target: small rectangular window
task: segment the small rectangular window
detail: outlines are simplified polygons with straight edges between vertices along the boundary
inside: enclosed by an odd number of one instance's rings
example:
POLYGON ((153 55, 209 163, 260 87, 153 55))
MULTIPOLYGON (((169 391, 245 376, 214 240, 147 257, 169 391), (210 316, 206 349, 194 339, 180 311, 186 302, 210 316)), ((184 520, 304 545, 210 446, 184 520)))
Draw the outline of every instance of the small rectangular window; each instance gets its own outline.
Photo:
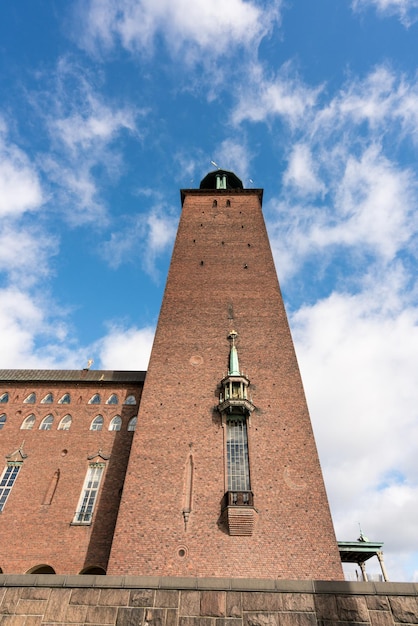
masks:
POLYGON ((97 499, 99 488, 104 468, 104 464, 94 464, 89 467, 84 483, 82 491, 73 523, 78 524, 91 524, 94 509, 97 499))
POLYGON ((21 464, 9 464, 5 469, 1 478, 0 483, 0 511, 2 511, 15 481, 20 469, 21 464))

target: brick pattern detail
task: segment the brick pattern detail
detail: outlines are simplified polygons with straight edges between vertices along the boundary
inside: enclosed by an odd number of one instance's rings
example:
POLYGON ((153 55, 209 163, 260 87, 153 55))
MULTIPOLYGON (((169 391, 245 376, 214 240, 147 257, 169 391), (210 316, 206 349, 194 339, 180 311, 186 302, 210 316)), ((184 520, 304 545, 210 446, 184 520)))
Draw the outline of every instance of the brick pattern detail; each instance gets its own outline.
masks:
POLYGON ((23 446, 26 457, 0 517, 0 568, 3 573, 22 574, 37 566, 48 565, 58 574, 78 574, 87 567, 99 567, 106 570, 117 513, 133 436, 133 432, 126 432, 129 419, 137 414, 138 406, 123 405, 126 395, 133 394, 139 399, 143 384, 63 382, 7 382, 1 384, 0 395, 5 391, 9 392, 9 402, 0 405, 0 412, 7 414, 7 421, 0 433, 0 474, 6 464, 6 456, 23 446), (108 458, 97 501, 92 524, 85 526, 71 525, 77 506, 89 463, 88 458, 101 450, 108 458), (89 431, 91 422, 98 413, 104 416, 103 431, 89 431), (21 430, 22 421, 32 412, 37 417, 33 430, 21 430), (48 413, 54 416, 53 428, 48 431, 39 430, 39 424, 48 413), (57 430, 58 423, 67 413, 73 417, 70 431, 57 430), (109 422, 118 413, 122 418, 122 431, 108 431, 109 422), (114 392, 118 395, 119 405, 108 405, 103 402, 114 392), (89 406, 88 401, 97 392, 101 394, 102 404, 89 406), (71 396, 71 404, 58 404, 57 400, 69 391, 71 396), (35 404, 23 403, 24 399, 35 390, 37 400, 35 404), (50 392, 54 394, 54 403, 42 405, 41 400, 50 392))
MULTIPOLYGON (((133 577, 115 578, 112 586, 101 585, 102 577, 92 578, 92 587, 78 588, 86 582, 82 577, 72 577, 72 585, 68 579, 51 576, 51 587, 47 583, 47 577, 12 577, 0 576, 0 624, 6 626, 172 626, 398 626, 410 626, 418 624, 418 590, 415 584, 401 584, 402 590, 395 591, 392 584, 380 584, 378 593, 370 583, 352 585, 342 582, 340 592, 335 587, 327 593, 318 592, 315 581, 310 581, 308 586, 289 581, 285 582, 283 590, 271 591, 249 590, 252 581, 244 581, 247 591, 231 590, 233 581, 222 580, 224 588, 213 588, 212 580, 198 579, 169 580, 169 588, 135 588, 133 577), (199 590, 183 589, 187 585, 198 585, 212 587, 199 590), (182 589, 174 587, 181 582, 182 589)), ((148 583, 159 585, 159 579, 155 578, 148 583)))
POLYGON ((139 413, 138 428, 134 438, 109 565, 108 573, 116 575, 205 576, 298 579, 343 579, 342 569, 300 375, 261 209, 261 191, 249 190, 183 190, 184 203, 139 413), (221 519, 221 501, 227 489, 225 473, 225 437, 221 417, 218 411, 220 383, 227 370, 230 344, 227 337, 232 328, 238 332, 237 345, 241 370, 251 379, 249 392, 256 408, 251 415, 248 431, 251 483, 256 511, 256 522, 251 536, 230 536, 221 519), (185 460, 193 453, 193 481, 190 513, 186 530, 183 517, 185 460))
POLYGON ((253 534, 256 515, 255 509, 248 507, 242 507, 236 506, 234 507, 227 507, 222 516, 231 536, 250 536, 253 534))

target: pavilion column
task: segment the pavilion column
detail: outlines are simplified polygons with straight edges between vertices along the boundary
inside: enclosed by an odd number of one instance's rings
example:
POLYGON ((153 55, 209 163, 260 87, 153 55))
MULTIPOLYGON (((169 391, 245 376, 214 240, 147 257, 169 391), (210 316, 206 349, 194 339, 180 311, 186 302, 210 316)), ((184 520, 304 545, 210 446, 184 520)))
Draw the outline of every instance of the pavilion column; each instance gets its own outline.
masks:
POLYGON ((368 582, 368 579, 365 566, 365 562, 360 562, 359 565, 362 573, 363 581, 368 582))
POLYGON ((379 551, 377 551, 376 554, 379 561, 383 577, 384 581, 387 582, 389 581, 386 569, 384 562, 383 556, 383 552, 379 551))

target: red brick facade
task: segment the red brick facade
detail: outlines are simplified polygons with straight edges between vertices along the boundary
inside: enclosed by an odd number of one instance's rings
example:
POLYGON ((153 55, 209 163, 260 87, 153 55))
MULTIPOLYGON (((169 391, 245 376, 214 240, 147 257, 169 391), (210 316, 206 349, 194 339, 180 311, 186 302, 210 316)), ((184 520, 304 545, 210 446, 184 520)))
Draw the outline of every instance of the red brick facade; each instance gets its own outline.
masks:
POLYGON ((311 579, 341 579, 342 570, 300 375, 262 214, 260 190, 214 190, 182 191, 183 209, 143 395, 108 570, 112 574, 311 579), (250 418, 248 428, 251 486, 254 497, 254 529, 250 536, 231 536, 220 511, 226 488, 225 426, 217 409, 220 383, 227 371, 230 344, 227 338, 232 328, 238 332, 237 344, 241 368, 251 381, 250 391, 255 408, 250 418), (191 508, 186 528, 184 514, 189 500, 191 508))
POLYGON ((262 191, 235 189, 183 190, 183 209, 150 363, 142 395, 135 436, 127 429, 129 420, 137 414, 144 378, 141 372, 72 371, 44 372, 0 371, 0 455, 4 465, 18 463, 21 468, 0 517, 0 567, 4 573, 26 573, 42 566, 59 574, 98 573, 121 575, 279 579, 342 579, 342 570, 305 398, 261 209, 262 191), (235 409, 225 395, 229 383, 245 391, 236 425, 248 432, 249 479, 252 487, 230 488, 227 476, 235 446, 226 441, 235 409), (93 463, 104 468, 94 512, 88 523, 74 523, 87 470, 93 463), (228 372, 230 349, 234 341, 239 355, 239 372, 228 372), (121 431, 111 431, 108 427, 116 414, 122 417, 121 431), (56 428, 68 413, 73 418, 69 431, 56 428), (102 430, 91 430, 91 422, 98 414, 104 417, 102 430), (38 429, 47 414, 54 418, 51 430, 38 429), (22 422, 32 413, 36 418, 32 429, 22 429, 22 422), (70 393, 70 404, 58 403, 65 393, 70 393), (100 394, 100 404, 88 404, 95 393, 100 394), (112 393, 117 395, 118 404, 105 403, 112 393), (125 404, 126 397, 134 394, 137 404, 125 404), (35 403, 24 402, 33 391, 37 394, 35 403), (49 392, 53 394, 53 403, 41 402, 49 392), (1 403, 3 393, 8 393, 8 401, 1 403))
POLYGON ((0 415, 5 413, 7 420, 0 432, 0 475, 9 461, 21 461, 21 466, 12 489, 0 516, 0 567, 4 573, 24 573, 43 565, 53 569, 57 574, 66 573, 77 574, 90 567, 106 569, 133 433, 127 430, 128 421, 137 414, 144 373, 120 373, 91 371, 71 372, 51 372, 47 381, 48 372, 2 371, 0 375, 0 397, 8 392, 8 402, 0 403, 0 415), (99 452, 104 456, 99 458, 105 465, 99 493, 91 524, 72 525, 89 464, 98 459, 92 458, 99 452), (90 431, 91 422, 99 414, 105 419, 101 431, 90 431), (122 417, 121 431, 109 431, 110 422, 116 414, 122 417), (61 418, 71 414, 72 422, 69 430, 58 430, 61 418), (54 419, 50 430, 40 430, 41 421, 48 415, 52 415, 54 419), (22 423, 30 415, 36 416, 32 430, 21 429, 22 423), (137 405, 124 405, 127 395, 135 395, 137 405), (101 394, 100 404, 87 404, 95 393, 101 394), (62 405, 58 402, 66 393, 70 393, 70 403, 62 405), (111 395, 116 394, 119 404, 105 404, 111 395), (32 393, 36 393, 36 401, 32 404, 23 402, 32 393), (49 392, 53 395, 53 403, 40 402, 49 392))

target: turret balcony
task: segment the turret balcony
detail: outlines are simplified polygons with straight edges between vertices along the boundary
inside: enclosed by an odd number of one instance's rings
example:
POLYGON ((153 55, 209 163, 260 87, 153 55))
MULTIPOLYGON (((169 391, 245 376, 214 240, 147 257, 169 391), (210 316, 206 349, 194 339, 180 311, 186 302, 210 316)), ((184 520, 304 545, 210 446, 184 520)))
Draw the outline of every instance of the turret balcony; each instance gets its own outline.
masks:
POLYGON ((240 408, 250 413, 254 411, 255 407, 251 401, 246 398, 228 398, 223 400, 223 401, 219 403, 218 408, 219 412, 223 413, 229 409, 231 410, 235 408, 240 408))

